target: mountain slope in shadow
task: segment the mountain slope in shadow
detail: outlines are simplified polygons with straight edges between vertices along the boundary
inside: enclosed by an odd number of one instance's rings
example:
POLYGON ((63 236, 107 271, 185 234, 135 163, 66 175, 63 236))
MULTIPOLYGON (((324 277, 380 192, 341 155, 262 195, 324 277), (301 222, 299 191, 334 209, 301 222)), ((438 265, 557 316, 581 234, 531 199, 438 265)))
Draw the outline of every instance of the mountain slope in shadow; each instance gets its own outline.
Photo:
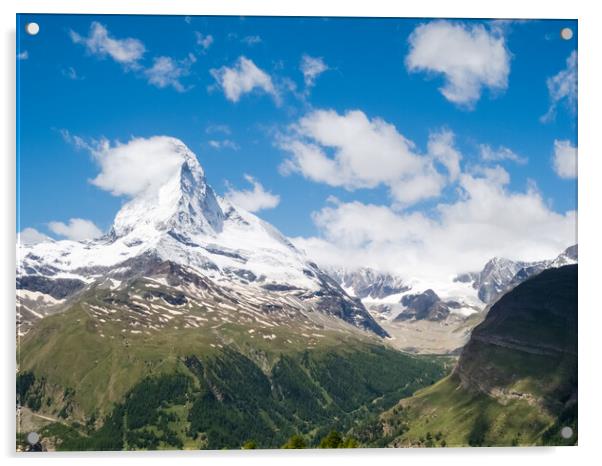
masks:
POLYGON ((456 368, 450 376, 404 400, 381 416, 376 432, 363 439, 377 444, 397 446, 457 446, 574 445, 577 441, 577 264, 547 270, 521 284, 501 298, 491 309, 484 321, 474 330, 469 342, 463 350, 456 368), (569 427, 573 430, 569 438, 562 437, 560 433, 563 427, 569 427))

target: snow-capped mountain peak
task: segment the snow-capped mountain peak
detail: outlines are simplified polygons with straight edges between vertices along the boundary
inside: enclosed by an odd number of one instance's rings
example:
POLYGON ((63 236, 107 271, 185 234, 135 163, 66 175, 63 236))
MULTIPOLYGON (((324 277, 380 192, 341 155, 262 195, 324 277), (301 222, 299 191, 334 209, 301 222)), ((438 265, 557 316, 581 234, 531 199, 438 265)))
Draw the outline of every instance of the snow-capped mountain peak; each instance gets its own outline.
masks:
POLYGON ((158 186, 152 185, 123 206, 115 218, 113 232, 115 236, 120 237, 128 234, 135 230, 148 229, 163 231, 174 230, 181 234, 205 234, 212 235, 220 232, 223 226, 224 214, 218 202, 217 197, 211 187, 207 185, 204 172, 196 157, 182 142, 169 137, 167 143, 172 145, 173 161, 174 167, 173 174, 167 178, 165 182, 158 186))
POLYGON ((458 275, 455 280, 459 282, 463 282, 472 283, 472 285, 478 292, 479 299, 488 304, 493 302, 503 294, 523 281, 541 272, 546 269, 560 267, 566 265, 577 263, 578 257, 578 249, 577 244, 569 247, 560 254, 554 259, 531 262, 515 261, 509 259, 496 257, 488 261, 480 272, 476 272, 458 275))
POLYGON ((219 276, 228 271, 243 269, 266 281, 309 289, 317 289, 317 284, 303 270, 311 267, 307 258, 273 227, 256 216, 217 196, 207 183, 204 172, 196 157, 180 140, 166 137, 163 142, 169 146, 172 165, 160 183, 154 182, 130 199, 117 213, 110 233, 97 240, 44 242, 37 244, 21 244, 23 259, 20 264, 36 270, 36 264, 48 265, 60 273, 76 273, 79 268, 108 267, 143 254, 155 254, 161 259, 199 268, 209 275, 219 276))
POLYGON ((216 195, 206 181, 205 174, 195 155, 179 140, 168 138, 161 141, 169 150, 168 173, 152 179, 147 187, 138 191, 118 212, 110 232, 99 239, 86 241, 46 241, 35 244, 18 243, 17 277, 20 284, 35 293, 41 285, 48 290, 58 280, 73 280, 90 285, 113 278, 128 279, 149 269, 148 263, 172 263, 181 265, 215 284, 216 289, 239 290, 255 304, 263 302, 286 309, 296 303, 309 312, 335 316, 355 326, 386 335, 359 301, 348 296, 339 286, 271 225, 249 212, 216 195), (38 277, 33 280, 23 280, 24 277, 38 277))
POLYGON ((374 299, 378 300, 402 293, 410 289, 408 283, 400 276, 385 272, 378 271, 370 268, 365 267, 357 269, 333 268, 328 268, 327 271, 348 293, 361 299, 374 299))

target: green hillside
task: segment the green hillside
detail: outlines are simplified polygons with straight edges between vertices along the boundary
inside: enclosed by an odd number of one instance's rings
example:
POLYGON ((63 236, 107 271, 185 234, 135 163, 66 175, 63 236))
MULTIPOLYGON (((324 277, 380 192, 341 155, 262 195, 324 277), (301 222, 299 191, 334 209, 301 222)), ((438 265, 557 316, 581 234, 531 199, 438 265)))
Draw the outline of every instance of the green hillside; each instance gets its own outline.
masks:
POLYGON ((249 328, 231 323, 220 328, 220 335, 193 328, 166 328, 159 332, 124 335, 118 322, 108 323, 99 328, 92 317, 77 305, 66 312, 41 320, 22 341, 18 384, 21 403, 35 411, 62 420, 44 428, 42 434, 53 441, 58 450, 84 449, 107 450, 173 448, 239 448, 249 440, 258 447, 280 447, 295 434, 301 434, 314 447, 331 429, 346 432, 357 423, 372 418, 398 401, 448 374, 448 360, 444 358, 411 356, 388 348, 362 333, 324 330, 318 344, 304 348, 293 328, 282 326, 272 330, 277 337, 272 340, 250 338, 249 328))

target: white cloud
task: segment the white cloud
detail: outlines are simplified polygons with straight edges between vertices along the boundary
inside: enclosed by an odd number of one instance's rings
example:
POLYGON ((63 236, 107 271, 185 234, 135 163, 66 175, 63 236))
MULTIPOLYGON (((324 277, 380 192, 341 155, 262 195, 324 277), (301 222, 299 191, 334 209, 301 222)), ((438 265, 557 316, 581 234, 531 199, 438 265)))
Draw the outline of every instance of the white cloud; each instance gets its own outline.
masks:
POLYGON ((184 159, 181 151, 182 143, 174 138, 162 136, 156 136, 149 138, 133 138, 126 144, 118 143, 112 145, 106 140, 102 141, 95 147, 87 147, 92 153, 101 170, 91 183, 115 196, 124 196, 134 197, 149 191, 154 191, 175 175, 180 168, 184 159))
POLYGON ((26 50, 18 54, 17 55, 17 59, 20 60, 26 60, 29 58, 29 54, 26 50))
POLYGON ((222 139, 224 140, 209 140, 208 143, 211 147, 218 150, 223 149, 239 150, 240 149, 239 145, 235 142, 231 140, 227 139, 222 139))
POLYGON ((563 101, 569 110, 574 114, 576 110, 577 100, 577 52, 573 51, 566 60, 566 68, 561 71, 557 74, 547 79, 547 84, 550 100, 550 106, 546 114, 541 117, 541 121, 545 123, 551 121, 555 118, 558 105, 563 101))
POLYGON ((53 233, 71 240, 78 241, 96 238, 102 235, 102 231, 91 221, 79 218, 71 218, 67 224, 58 221, 50 222, 48 226, 53 233))
POLYGON ((203 51, 207 51, 210 47, 213 44, 214 40, 213 36, 209 34, 205 35, 198 31, 195 31, 196 43, 200 46, 203 51))
POLYGON ((186 59, 178 61, 166 56, 156 57, 153 62, 153 66, 143 71, 149 83, 159 88, 172 87, 179 92, 184 92, 188 89, 181 83, 180 78, 187 76, 190 72, 190 67, 197 60, 191 53, 186 59))
POLYGON ((446 182, 444 177, 431 166, 427 165, 424 172, 413 175, 402 180, 397 181, 389 186, 390 192, 397 207, 406 207, 423 200, 437 197, 445 186, 446 182))
POLYGON ((59 131, 62 137, 65 142, 71 145, 78 150, 86 150, 90 152, 94 152, 99 143, 98 141, 93 141, 90 143, 83 138, 77 135, 72 134, 66 129, 60 129, 59 131))
POLYGON ((112 144, 107 139, 93 140, 87 140, 62 128, 60 132, 65 141, 79 150, 86 150, 90 153, 100 168, 100 172, 90 183, 116 196, 123 196, 134 197, 148 193, 154 193, 177 173, 185 159, 186 146, 178 139, 166 136, 155 136, 148 138, 133 138, 127 143, 116 142, 112 144))
POLYGON ((494 91, 501 91, 507 88, 510 69, 510 54, 506 47, 504 38, 498 27, 490 31, 480 24, 472 25, 446 21, 431 21, 416 28, 409 37, 410 51, 406 58, 406 65, 409 71, 414 72, 423 71, 431 73, 439 73, 445 75, 445 84, 439 89, 448 101, 471 109, 480 98, 484 87, 494 91))
POLYGON ((243 208, 251 212, 256 212, 260 210, 270 209, 276 207, 280 201, 280 196, 271 193, 265 190, 261 184, 249 175, 245 175, 245 179, 253 186, 253 190, 235 190, 231 186, 225 196, 226 198, 235 205, 243 208))
POLYGON ((205 128, 205 132, 208 134, 221 133, 226 135, 230 135, 231 134, 231 130, 229 126, 224 124, 210 124, 205 128))
POLYGON ((249 46, 257 45, 258 44, 262 42, 262 38, 258 35, 250 35, 242 38, 241 41, 242 42, 249 46))
POLYGON ((572 211, 563 214, 552 211, 532 184, 523 192, 512 192, 507 188, 510 179, 508 173, 499 167, 482 169, 479 174, 461 174, 459 181, 460 191, 456 201, 438 204, 431 215, 421 212, 398 212, 389 207, 357 202, 343 203, 336 201, 313 215, 321 236, 294 239, 295 243, 319 263, 326 265, 353 267, 367 266, 396 272, 409 278, 444 281, 462 272, 480 270, 488 259, 497 256, 528 260, 551 258, 576 241, 576 213, 572 211))
POLYGON ((223 66, 218 69, 211 69, 210 72, 218 84, 222 89, 227 99, 233 102, 238 102, 241 96, 251 92, 256 89, 261 90, 266 93, 272 95, 277 104, 280 100, 279 95, 275 87, 269 74, 257 67, 253 61, 241 55, 232 67, 223 66))
POLYGON ((33 228, 26 228, 18 233, 18 243, 25 245, 32 245, 37 244, 42 242, 53 241, 50 237, 44 234, 33 228))
POLYGON ((309 88, 314 86, 316 78, 321 74, 329 69, 328 67, 321 57, 312 57, 306 54, 302 56, 300 65, 300 69, 303 74, 306 87, 309 88))
POLYGON ((518 155, 510 149, 504 146, 500 146, 495 149, 487 144, 480 144, 479 146, 480 156, 482 160, 489 162, 495 162, 507 160, 515 162, 519 164, 523 164, 527 163, 527 159, 518 155))
POLYGON ((559 177, 567 179, 577 178, 577 159, 578 155, 577 147, 573 146, 568 140, 555 140, 554 145, 553 166, 554 170, 559 177))
POLYGON ((138 68, 138 62, 145 53, 145 45, 139 40, 134 38, 118 39, 111 37, 106 27, 97 22, 92 22, 89 34, 86 38, 74 31, 70 31, 70 37, 74 43, 84 45, 89 53, 102 57, 109 56, 117 62, 128 68, 138 68))
POLYGON ((83 79, 82 77, 78 75, 77 71, 73 67, 69 66, 70 67, 64 68, 61 70, 61 74, 67 78, 73 80, 79 80, 83 79))
POLYGON ((432 155, 420 155, 416 150, 414 143, 401 135, 393 125, 378 118, 369 119, 363 112, 356 110, 341 114, 331 110, 315 110, 303 117, 291 127, 288 134, 277 141, 278 146, 291 154, 279 168, 284 175, 296 172, 311 180, 351 190, 362 188, 373 188, 385 184, 396 202, 407 205, 439 194, 447 182, 445 177, 434 168, 434 160, 440 160, 448 169, 452 179, 458 175, 459 154, 453 149, 451 133, 443 133, 433 136, 429 148, 437 151, 432 155))
MULTIPOLYGON (((75 43, 84 45, 89 53, 102 57, 109 56, 114 60, 122 65, 126 71, 134 70, 137 76, 145 78, 149 84, 162 88, 171 87, 180 93, 190 89, 182 84, 181 78, 189 75, 191 66, 198 60, 191 52, 186 58, 179 60, 166 56, 154 57, 150 67, 142 66, 141 61, 146 50, 144 44, 139 40, 134 38, 118 39, 111 37, 106 27, 97 22, 92 22, 88 36, 84 37, 74 31, 70 31, 71 40, 75 43)), ((77 79, 77 73, 71 68, 62 73, 72 79, 77 79)))
POLYGON ((427 147, 429 154, 436 160, 445 166, 452 180, 456 180, 461 172, 460 165, 461 155, 454 146, 455 138, 454 134, 449 130, 441 130, 443 131, 432 133, 430 134, 427 147))

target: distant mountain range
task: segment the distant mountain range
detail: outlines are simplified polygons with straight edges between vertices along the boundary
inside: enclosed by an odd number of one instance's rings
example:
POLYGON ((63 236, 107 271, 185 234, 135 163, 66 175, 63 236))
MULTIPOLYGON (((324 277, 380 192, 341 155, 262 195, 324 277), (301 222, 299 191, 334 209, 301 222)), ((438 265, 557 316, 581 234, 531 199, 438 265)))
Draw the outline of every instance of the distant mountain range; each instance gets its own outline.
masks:
POLYGON ((484 303, 489 304, 493 302, 504 293, 530 277, 536 275, 544 270, 577 263, 578 259, 578 246, 574 245, 569 247, 554 259, 532 262, 524 262, 501 258, 494 258, 487 262, 481 272, 463 274, 458 276, 455 280, 461 282, 469 282, 478 292, 478 296, 484 303))
MULTIPOLYGON (((399 321, 416 320, 432 320, 437 321, 445 319, 451 315, 465 317, 478 310, 484 310, 486 306, 493 303, 501 296, 525 280, 547 269, 578 263, 578 247, 574 244, 553 259, 531 262, 526 262, 496 257, 488 261, 480 272, 464 273, 454 278, 452 282, 461 286, 455 287, 451 298, 440 297, 437 289, 427 288, 423 285, 413 284, 411 280, 392 273, 380 272, 371 268, 345 269, 325 268, 326 272, 337 281, 348 294, 361 299, 365 306, 377 314, 386 315, 391 319, 399 321), (475 301, 472 290, 475 290, 478 301, 475 301), (461 284, 467 284, 470 288, 462 288, 461 284), (468 312, 457 312, 463 309, 468 312)), ((443 291, 450 291, 448 287, 443 291)))
POLYGON ((392 336, 391 344, 400 349, 417 353, 458 353, 468 340, 472 328, 481 322, 490 306, 506 293, 527 279, 548 269, 577 263, 577 245, 568 248, 554 259, 531 262, 518 261, 502 258, 494 258, 488 261, 480 272, 466 273, 444 282, 439 281, 430 283, 391 273, 380 272, 369 268, 349 269, 325 269, 341 286, 351 296, 359 298, 378 323, 392 336))
POLYGON ((369 268, 362 268, 355 270, 330 268, 326 270, 342 287, 352 295, 361 299, 367 298, 374 300, 382 299, 392 295, 402 293, 412 289, 401 277, 388 273, 382 272, 369 268))

